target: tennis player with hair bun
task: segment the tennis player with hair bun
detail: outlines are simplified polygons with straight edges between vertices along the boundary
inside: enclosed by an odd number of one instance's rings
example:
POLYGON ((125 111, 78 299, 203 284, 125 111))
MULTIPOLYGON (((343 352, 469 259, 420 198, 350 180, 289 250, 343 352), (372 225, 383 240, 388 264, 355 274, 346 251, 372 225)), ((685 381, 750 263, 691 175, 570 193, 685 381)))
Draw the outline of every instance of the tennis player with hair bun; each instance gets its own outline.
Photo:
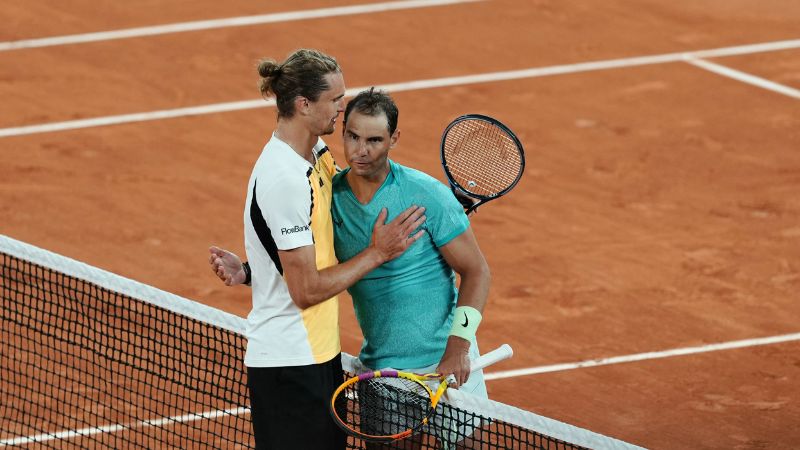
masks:
POLYGON ((210 262, 219 276, 228 284, 251 284, 253 307, 247 319, 247 348, 245 357, 256 447, 260 449, 344 449, 346 437, 331 420, 327 406, 334 391, 342 381, 338 319, 338 294, 372 271, 401 254, 423 236, 423 231, 412 234, 425 220, 424 209, 411 204, 401 212, 393 211, 394 219, 388 223, 385 209, 370 219, 371 237, 366 247, 345 262, 337 265, 333 245, 333 225, 331 217, 332 178, 336 170, 332 156, 320 136, 331 134, 344 105, 345 85, 341 70, 335 59, 318 51, 302 49, 294 52, 282 63, 264 59, 258 66, 261 95, 275 97, 278 111, 277 126, 255 164, 249 181, 244 216, 245 249, 250 264, 242 265, 238 257, 215 247, 211 248, 210 262))

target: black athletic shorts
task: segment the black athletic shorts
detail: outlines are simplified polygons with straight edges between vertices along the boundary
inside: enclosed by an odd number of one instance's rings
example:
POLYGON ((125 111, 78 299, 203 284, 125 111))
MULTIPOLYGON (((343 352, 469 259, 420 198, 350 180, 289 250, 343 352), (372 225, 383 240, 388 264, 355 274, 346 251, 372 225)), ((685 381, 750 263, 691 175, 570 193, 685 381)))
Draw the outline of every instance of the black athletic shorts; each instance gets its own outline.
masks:
POLYGON ((346 436, 334 422, 329 412, 329 404, 334 391, 344 380, 340 354, 325 363, 303 366, 277 367, 248 367, 248 386, 250 391, 251 413, 257 450, 340 450, 345 448, 346 436))

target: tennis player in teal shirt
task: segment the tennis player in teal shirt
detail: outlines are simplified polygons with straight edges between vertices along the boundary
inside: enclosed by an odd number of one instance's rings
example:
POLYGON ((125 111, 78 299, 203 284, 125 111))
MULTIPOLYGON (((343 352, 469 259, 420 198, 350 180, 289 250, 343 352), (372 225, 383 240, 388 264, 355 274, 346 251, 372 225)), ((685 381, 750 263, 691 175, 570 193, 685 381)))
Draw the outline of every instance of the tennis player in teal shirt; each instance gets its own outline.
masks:
POLYGON ((448 187, 429 175, 389 160, 389 151, 397 145, 400 133, 397 128, 398 110, 393 100, 385 93, 371 89, 362 92, 351 100, 345 108, 343 133, 345 156, 350 167, 334 176, 333 183, 333 200, 334 244, 337 258, 343 263, 370 245, 371 226, 382 209, 387 209, 389 220, 412 204, 425 207, 427 220, 421 229, 426 233, 401 256, 373 270, 349 289, 364 340, 359 358, 365 369, 391 368, 421 372, 453 373, 464 391, 486 397, 482 373, 469 374, 469 360, 478 356, 475 335, 488 294, 490 279, 488 266, 478 246, 463 208, 448 187), (461 276, 460 289, 456 289, 456 272, 461 276))
POLYGON ((386 207, 390 218, 404 209, 403 204, 425 205, 427 221, 423 227, 427 234, 400 257, 375 269, 351 287, 349 291, 354 300, 354 308, 365 338, 360 356, 363 363, 370 367, 418 368, 427 366, 441 357, 447 341, 457 298, 454 272, 438 249, 450 242, 469 228, 469 223, 462 207, 443 184, 418 171, 389 161, 390 170, 384 182, 368 203, 362 204, 356 197, 345 178, 351 169, 346 169, 335 176, 333 183, 334 204, 332 210, 335 231, 334 240, 337 258, 342 262, 352 258, 369 245, 371 227, 369 223, 386 207))

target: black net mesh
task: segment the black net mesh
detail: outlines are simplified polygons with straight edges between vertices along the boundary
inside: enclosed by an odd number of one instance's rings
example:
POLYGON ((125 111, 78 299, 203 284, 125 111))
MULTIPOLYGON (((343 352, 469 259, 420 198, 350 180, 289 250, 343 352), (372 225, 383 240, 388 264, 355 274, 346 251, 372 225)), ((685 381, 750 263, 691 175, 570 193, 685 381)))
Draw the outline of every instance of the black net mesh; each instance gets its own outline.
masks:
POLYGON ((2 254, 2 326, 0 362, 0 412, 2 419, 0 439, 7 444, 31 444, 45 448, 233 448, 238 445, 249 446, 252 440, 248 411, 248 395, 243 364, 244 340, 242 336, 7 255, 2 254))
MULTIPOLYGON (((196 449, 213 448, 231 449, 254 448, 243 359, 246 341, 241 333, 196 318, 198 313, 180 314, 147 301, 120 294, 117 288, 107 288, 0 251, 0 447, 43 448, 143 449, 166 448, 196 449)), ((410 440, 373 447, 350 437, 349 448, 468 448, 495 449, 569 449, 580 448, 523 427, 448 405, 439 405, 429 422, 410 440)), ((369 414, 407 415, 409 408, 396 393, 381 392, 379 408, 369 414)), ((341 413, 362 417, 356 401, 360 394, 365 400, 372 393, 354 392, 339 406, 341 413)), ((216 310, 181 299, 206 311, 216 310)))

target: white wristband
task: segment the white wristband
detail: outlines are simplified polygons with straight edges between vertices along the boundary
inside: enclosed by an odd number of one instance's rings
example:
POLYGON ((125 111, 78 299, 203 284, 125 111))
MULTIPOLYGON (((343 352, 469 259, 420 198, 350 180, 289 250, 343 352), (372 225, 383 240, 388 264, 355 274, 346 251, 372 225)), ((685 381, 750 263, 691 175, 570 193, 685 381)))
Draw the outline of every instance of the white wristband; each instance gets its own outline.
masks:
POLYGON ((482 319, 481 313, 475 308, 468 306, 460 306, 455 309, 453 324, 450 333, 451 336, 457 336, 467 340, 472 341, 476 334, 479 324, 482 319))

